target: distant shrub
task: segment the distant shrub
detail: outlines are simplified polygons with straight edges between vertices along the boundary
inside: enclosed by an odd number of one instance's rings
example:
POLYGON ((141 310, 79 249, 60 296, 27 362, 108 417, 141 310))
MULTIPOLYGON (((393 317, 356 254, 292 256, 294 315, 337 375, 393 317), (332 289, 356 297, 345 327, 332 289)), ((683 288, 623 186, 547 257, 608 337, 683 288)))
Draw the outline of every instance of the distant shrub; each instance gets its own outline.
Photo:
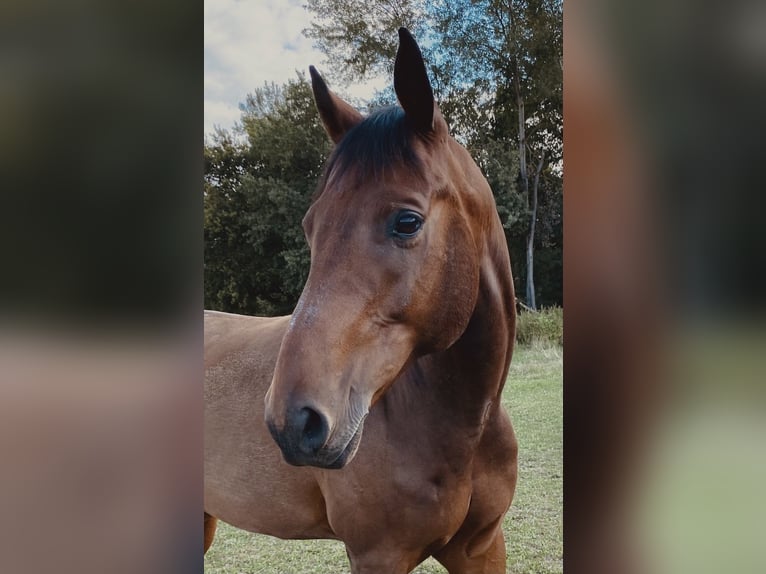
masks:
POLYGON ((560 307, 552 307, 534 311, 523 310, 517 317, 517 325, 516 329, 517 343, 525 345, 529 345, 537 343, 546 343, 550 344, 563 345, 563 309, 560 307))

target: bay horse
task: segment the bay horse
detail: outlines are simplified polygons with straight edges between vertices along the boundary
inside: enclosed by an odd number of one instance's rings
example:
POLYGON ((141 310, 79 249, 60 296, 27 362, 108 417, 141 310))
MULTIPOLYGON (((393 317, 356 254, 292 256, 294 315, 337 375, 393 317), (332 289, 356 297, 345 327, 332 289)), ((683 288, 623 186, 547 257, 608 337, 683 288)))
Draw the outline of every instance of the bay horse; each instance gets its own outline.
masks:
POLYGON ((285 539, 330 538, 344 542, 353 574, 406 574, 431 555, 452 574, 505 573, 505 545, 501 524, 513 498, 517 474, 517 444, 510 420, 500 402, 515 339, 515 299, 507 245, 489 185, 467 151, 452 138, 436 104, 419 47, 407 29, 400 29, 393 84, 401 106, 383 109, 364 117, 330 90, 314 67, 309 67, 315 100, 324 128, 336 145, 302 224, 311 250, 311 271, 292 316, 267 318, 205 312, 205 552, 212 542, 218 517, 239 528, 285 539))

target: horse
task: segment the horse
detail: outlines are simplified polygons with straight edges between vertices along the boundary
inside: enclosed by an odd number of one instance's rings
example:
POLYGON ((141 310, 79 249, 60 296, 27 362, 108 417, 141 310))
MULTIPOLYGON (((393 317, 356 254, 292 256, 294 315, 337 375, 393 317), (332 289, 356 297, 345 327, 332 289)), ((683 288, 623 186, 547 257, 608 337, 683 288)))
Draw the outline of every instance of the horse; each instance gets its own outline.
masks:
POLYGON ((292 316, 265 318, 214 312, 205 313, 205 552, 212 543, 218 518, 241 529, 287 539, 336 539, 344 542, 353 574, 406 574, 431 555, 452 574, 505 572, 506 550, 501 524, 513 498, 517 476, 517 442, 510 418, 500 403, 515 340, 515 300, 508 248, 489 185, 465 148, 452 138, 434 97, 420 49, 411 34, 402 27, 394 70, 394 88, 400 104, 364 116, 331 91, 313 65, 309 72, 320 120, 335 145, 302 225, 312 254, 307 281, 292 316))

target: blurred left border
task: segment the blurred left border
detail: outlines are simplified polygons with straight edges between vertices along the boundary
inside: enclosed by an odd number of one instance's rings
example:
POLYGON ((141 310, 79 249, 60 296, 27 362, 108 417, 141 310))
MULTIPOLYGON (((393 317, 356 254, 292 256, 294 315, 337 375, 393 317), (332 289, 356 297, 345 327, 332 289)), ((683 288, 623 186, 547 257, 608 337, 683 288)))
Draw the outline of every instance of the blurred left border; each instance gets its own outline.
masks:
POLYGON ((0 532, 0 572, 161 573, 202 571, 202 293, 203 1, 171 0, 120 2, 112 0, 9 0, 0 7, 0 383, 0 507, 5 510, 0 532))

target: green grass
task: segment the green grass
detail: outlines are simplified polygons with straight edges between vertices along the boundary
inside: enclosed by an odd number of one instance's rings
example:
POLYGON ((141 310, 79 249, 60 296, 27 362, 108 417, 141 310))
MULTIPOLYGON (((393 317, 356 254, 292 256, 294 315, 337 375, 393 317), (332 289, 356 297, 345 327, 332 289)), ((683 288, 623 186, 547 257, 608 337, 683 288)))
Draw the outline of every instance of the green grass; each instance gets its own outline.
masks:
MULTIPOLYGON (((504 404, 511 415, 519 443, 519 480, 513 504, 503 524, 507 547, 507 572, 542 574, 563 572, 562 554, 563 550, 562 436, 563 432, 562 399, 562 348, 555 345, 536 344, 531 346, 521 346, 516 349, 503 397, 504 404)), ((284 541, 266 536, 251 534, 219 522, 215 542, 205 557, 205 573, 212 574, 337 574, 350 572, 343 544, 336 541, 284 541)), ((445 574, 445 569, 433 559, 429 559, 413 571, 418 574, 445 574)))

